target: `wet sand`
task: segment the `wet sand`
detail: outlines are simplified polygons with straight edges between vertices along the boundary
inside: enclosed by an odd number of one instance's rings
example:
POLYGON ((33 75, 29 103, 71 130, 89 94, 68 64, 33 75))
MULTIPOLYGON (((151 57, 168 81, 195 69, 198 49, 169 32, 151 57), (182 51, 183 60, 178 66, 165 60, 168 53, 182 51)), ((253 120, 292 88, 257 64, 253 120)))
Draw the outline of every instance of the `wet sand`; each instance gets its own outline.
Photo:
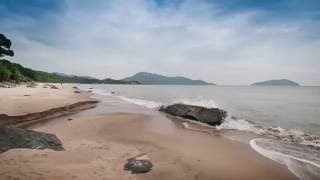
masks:
MULTIPOLYGON (((245 144, 229 140, 217 135, 186 130, 179 126, 174 125, 169 128, 157 127, 159 118, 148 115, 128 113, 109 113, 88 117, 78 117, 70 121, 62 121, 58 123, 51 123, 35 127, 36 130, 54 133, 61 139, 66 150, 58 152, 47 150, 30 150, 24 149, 10 150, 0 155, 0 179, 202 179, 297 179, 285 167, 261 156, 245 144), (144 153, 150 158, 154 165, 153 170, 145 174, 132 174, 123 170, 123 166, 128 158, 144 153)), ((162 116, 161 120, 171 121, 162 116)))

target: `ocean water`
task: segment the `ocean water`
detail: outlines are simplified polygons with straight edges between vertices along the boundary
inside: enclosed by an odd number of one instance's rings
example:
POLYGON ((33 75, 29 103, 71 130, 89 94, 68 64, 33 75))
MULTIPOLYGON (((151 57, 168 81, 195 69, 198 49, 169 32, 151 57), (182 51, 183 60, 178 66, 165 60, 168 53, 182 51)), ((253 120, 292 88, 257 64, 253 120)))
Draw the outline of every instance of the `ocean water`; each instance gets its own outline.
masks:
MULTIPOLYGON (((263 155, 284 165, 298 177, 302 179, 320 179, 320 87, 259 86, 204 86, 160 85, 81 85, 81 88, 87 90, 91 87, 94 93, 105 96, 111 96, 122 101, 157 110, 160 106, 178 103, 190 104, 207 107, 217 107, 226 110, 229 116, 221 125, 215 128, 219 130, 229 129, 243 131, 259 135, 265 138, 251 139, 249 143, 254 150, 263 155)), ((187 123, 183 124, 187 127, 187 123)))

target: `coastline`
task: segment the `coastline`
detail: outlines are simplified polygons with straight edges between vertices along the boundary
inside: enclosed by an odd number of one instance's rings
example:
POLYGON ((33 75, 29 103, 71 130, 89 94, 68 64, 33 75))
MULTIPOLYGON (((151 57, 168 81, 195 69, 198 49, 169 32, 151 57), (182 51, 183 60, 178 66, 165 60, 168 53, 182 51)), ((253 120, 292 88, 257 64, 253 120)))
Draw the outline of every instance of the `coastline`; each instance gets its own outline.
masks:
POLYGON ((88 109, 93 108, 97 105, 98 101, 90 97, 88 93, 84 91, 80 91, 79 95, 74 92, 73 84, 65 84, 58 89, 43 88, 43 84, 38 84, 40 85, 30 88, 24 86, 20 86, 13 88, 0 88, 0 102, 6 105, 0 107, 0 126, 13 127, 26 127, 30 125, 52 119, 84 110, 88 109))
POLYGON ((139 179, 297 179, 286 167, 264 157, 256 152, 247 144, 229 140, 217 134, 212 134, 190 131, 182 127, 159 112, 147 112, 139 107, 126 104, 112 105, 106 104, 99 104, 97 108, 90 110, 96 113, 85 116, 81 114, 71 115, 73 121, 67 121, 65 116, 62 121, 55 120, 30 128, 34 130, 56 134, 63 143, 65 151, 18 149, 12 149, 0 155, 0 179, 12 179, 16 178, 25 179, 139 179), (127 159, 145 153, 155 166, 149 173, 135 175, 123 170, 123 166, 127 159))

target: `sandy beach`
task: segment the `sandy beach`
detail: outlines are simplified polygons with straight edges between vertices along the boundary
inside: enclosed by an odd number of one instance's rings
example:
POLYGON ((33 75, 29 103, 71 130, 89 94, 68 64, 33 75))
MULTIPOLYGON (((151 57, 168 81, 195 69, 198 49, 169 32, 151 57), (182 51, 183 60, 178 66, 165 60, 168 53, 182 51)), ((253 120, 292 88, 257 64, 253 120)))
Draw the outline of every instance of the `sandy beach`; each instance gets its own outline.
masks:
MULTIPOLYGON (((132 108, 130 113, 126 111, 122 112, 121 105, 115 107, 118 112, 103 112, 105 106, 98 104, 99 113, 86 115, 75 115, 72 121, 62 120, 55 120, 32 127, 33 130, 55 134, 62 141, 65 151, 20 149, 12 149, 0 155, 0 179, 297 179, 286 167, 264 157, 255 152, 249 145, 226 139, 218 134, 211 134, 187 130, 172 121, 162 114, 154 116, 132 108), (142 154, 151 160, 154 166, 150 172, 143 174, 132 174, 122 169, 127 159, 142 154), (171 124, 167 127, 160 125, 161 121, 165 124, 171 124)), ((1 107, 0 114, 22 114, 33 112, 38 106, 40 111, 82 101, 93 100, 87 93, 74 94, 71 86, 58 91, 39 88, 30 89, 16 88, 6 94, 1 93, 0 98, 1 102, 6 101, 12 108, 1 107), (35 101, 26 100, 26 98, 36 97, 38 93, 40 98, 35 101), (25 98, 26 93, 33 95, 25 98), (34 105, 31 109, 29 103, 34 105)), ((3 92, 8 90, 0 89, 3 92)))
POLYGON ((74 89, 75 85, 73 84, 54 84, 59 89, 53 89, 49 87, 43 88, 45 84, 41 83, 39 85, 31 88, 29 88, 23 85, 12 88, 0 88, 0 125, 22 126, 27 125, 32 123, 49 119, 85 109, 90 108, 95 106, 96 100, 90 97, 89 93, 82 91, 77 90, 79 89, 74 89), (79 91, 81 93, 75 93, 75 91, 79 91))

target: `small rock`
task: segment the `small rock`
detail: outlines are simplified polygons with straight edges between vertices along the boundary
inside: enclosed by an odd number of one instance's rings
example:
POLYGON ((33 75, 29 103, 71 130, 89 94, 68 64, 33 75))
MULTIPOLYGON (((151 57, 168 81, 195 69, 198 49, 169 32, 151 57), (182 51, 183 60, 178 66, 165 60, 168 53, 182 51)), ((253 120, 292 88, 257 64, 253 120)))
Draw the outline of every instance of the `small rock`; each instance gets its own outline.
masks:
POLYGON ((124 166, 124 170, 132 171, 130 172, 132 173, 146 173, 152 170, 153 165, 151 161, 147 159, 141 159, 136 157, 134 158, 129 158, 124 166))
POLYGON ((54 85, 51 85, 51 89, 60 89, 54 85))
POLYGON ((89 90, 90 91, 86 91, 90 93, 93 91, 89 90))
POLYGON ((23 95, 26 96, 32 96, 30 95, 23 95))
POLYGON ((74 120, 72 118, 68 118, 68 121, 74 120))
POLYGON ((79 91, 74 91, 74 93, 82 93, 79 91))
POLYGON ((115 92, 111 92, 111 94, 115 94, 115 92))
POLYGON ((74 86, 73 89, 80 89, 78 87, 74 86))

